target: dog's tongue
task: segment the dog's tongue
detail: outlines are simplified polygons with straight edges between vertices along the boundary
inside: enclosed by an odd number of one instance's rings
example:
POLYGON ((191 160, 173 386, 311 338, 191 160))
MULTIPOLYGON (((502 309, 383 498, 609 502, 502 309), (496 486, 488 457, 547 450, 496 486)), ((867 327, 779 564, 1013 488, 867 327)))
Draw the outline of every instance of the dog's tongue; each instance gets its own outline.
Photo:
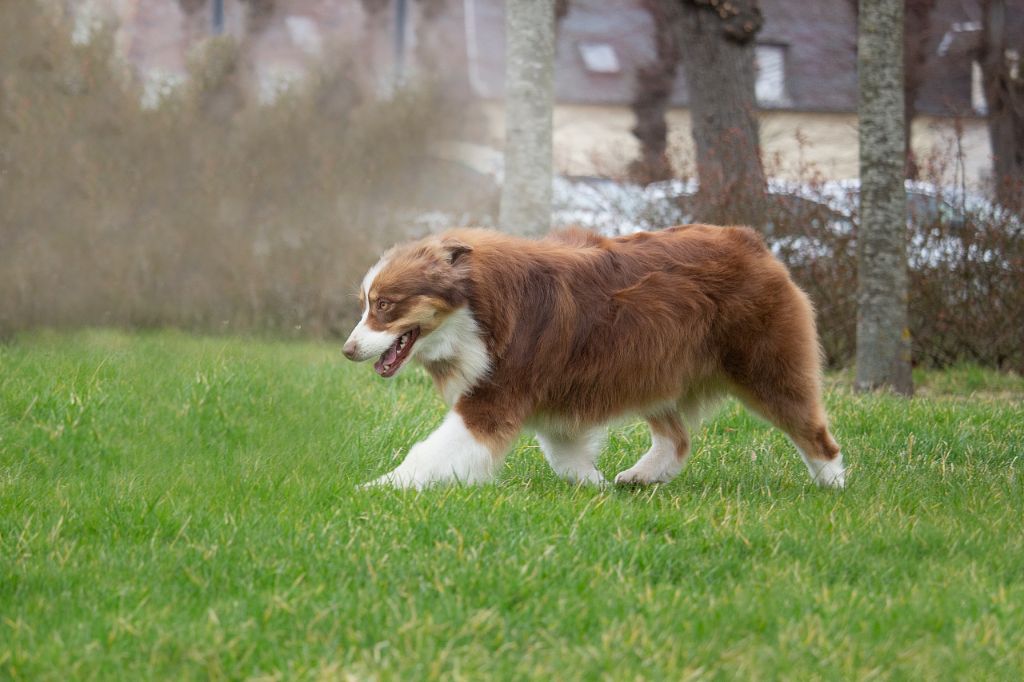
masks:
POLYGON ((375 363, 375 367, 378 371, 383 370, 384 366, 387 365, 393 364, 397 358, 398 353, 397 344, 389 347, 385 354, 375 363))

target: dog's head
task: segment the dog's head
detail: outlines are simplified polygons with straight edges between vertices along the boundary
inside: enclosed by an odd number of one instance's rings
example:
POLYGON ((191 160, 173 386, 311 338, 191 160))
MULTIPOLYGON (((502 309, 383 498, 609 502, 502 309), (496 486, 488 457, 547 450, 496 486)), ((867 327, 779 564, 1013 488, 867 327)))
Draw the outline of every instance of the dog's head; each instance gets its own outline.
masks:
POLYGON ((433 237, 392 248, 371 268, 363 279, 359 293, 361 318, 344 345, 343 352, 350 360, 363 361, 376 357, 375 369, 382 377, 392 377, 424 344, 424 340, 440 328, 452 313, 466 305, 469 261, 472 247, 458 239, 443 237, 433 237))

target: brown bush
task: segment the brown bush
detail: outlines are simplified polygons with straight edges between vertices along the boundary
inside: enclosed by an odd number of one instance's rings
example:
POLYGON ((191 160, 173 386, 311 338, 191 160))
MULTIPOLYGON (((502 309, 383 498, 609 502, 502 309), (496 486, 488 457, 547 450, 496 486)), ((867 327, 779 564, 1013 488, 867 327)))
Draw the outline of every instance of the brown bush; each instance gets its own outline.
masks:
POLYGON ((915 361, 940 367, 963 361, 1024 372, 1024 230, 1021 220, 1008 212, 988 206, 959 208, 955 213, 946 212, 937 219, 914 224, 911 239, 910 319, 915 361))
POLYGON ((32 2, 0 3, 0 289, 0 332, 41 325, 171 325, 200 329, 264 329, 330 333, 354 312, 353 285, 383 246, 404 234, 403 216, 431 206, 411 205, 412 189, 429 161, 428 144, 458 123, 453 110, 426 87, 400 92, 387 102, 366 96, 348 74, 343 57, 267 108, 255 104, 239 86, 238 50, 229 42, 213 40, 195 57, 189 86, 153 111, 141 108, 139 93, 112 60, 111 40, 103 34, 84 47, 71 45, 65 25, 32 2))
MULTIPOLYGON (((939 368, 964 362, 1024 372, 1024 344, 1020 341, 1024 323, 1024 224, 1017 213, 956 191, 944 190, 938 181, 913 188, 908 195, 909 318, 915 364, 939 368)), ((800 196, 776 193, 769 200, 770 243, 814 301, 823 345, 829 366, 845 366, 852 362, 855 350, 857 309, 856 214, 856 189, 850 188, 848 210, 834 210, 835 190, 812 178, 800 183, 800 196), (815 186, 821 193, 814 198, 815 186)))
POLYGON ((789 267, 795 279, 810 296, 816 309, 820 337, 827 364, 831 367, 845 366, 851 362, 855 352, 857 308, 857 268, 854 219, 830 206, 830 199, 819 179, 813 179, 800 185, 801 193, 776 192, 769 195, 766 202, 768 240, 773 250, 789 267))

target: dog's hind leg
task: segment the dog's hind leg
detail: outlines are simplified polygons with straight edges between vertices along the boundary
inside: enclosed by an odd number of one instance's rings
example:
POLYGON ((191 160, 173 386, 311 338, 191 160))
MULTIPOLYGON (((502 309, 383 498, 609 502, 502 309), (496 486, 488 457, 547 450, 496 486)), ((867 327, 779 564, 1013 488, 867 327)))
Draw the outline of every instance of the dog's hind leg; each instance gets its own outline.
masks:
POLYGON ((588 429, 579 435, 568 435, 555 430, 537 431, 537 438, 548 462, 556 473, 562 478, 572 483, 584 483, 604 486, 607 482, 595 466, 606 432, 603 428, 588 429))
POLYGON ((806 432, 789 434, 800 453, 809 472, 814 482, 821 486, 839 488, 845 488, 845 470, 839 446, 832 437, 827 427, 822 423, 806 432))
POLYGON ((747 407, 779 428, 788 436, 800 453, 813 481, 821 486, 839 488, 845 487, 845 471, 839 446, 833 438, 828 427, 824 409, 819 398, 816 384, 797 387, 792 385, 771 387, 756 384, 752 387, 739 387, 733 392, 747 407))
POLYGON ((654 415, 648 416, 647 420, 651 430, 652 446, 634 466, 618 474, 615 479, 615 484, 642 484, 663 483, 672 480, 682 469, 690 455, 690 439, 686 428, 674 408, 654 415))
POLYGON ((817 485, 841 488, 845 486, 845 471, 839 447, 831 435, 821 397, 821 358, 814 325, 814 313, 806 296, 791 283, 778 286, 771 311, 747 321, 756 330, 745 334, 734 333, 720 351, 729 390, 752 410, 785 432, 798 449, 812 478, 817 485))

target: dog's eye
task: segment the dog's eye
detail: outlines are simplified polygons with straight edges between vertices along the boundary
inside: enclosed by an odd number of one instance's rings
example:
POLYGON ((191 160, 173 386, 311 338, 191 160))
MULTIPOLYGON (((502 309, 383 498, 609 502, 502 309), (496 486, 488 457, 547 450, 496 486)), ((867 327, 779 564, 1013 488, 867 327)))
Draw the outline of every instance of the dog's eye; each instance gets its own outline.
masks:
POLYGON ((376 303, 376 310, 383 311, 390 307, 391 302, 383 299, 379 299, 376 303))

